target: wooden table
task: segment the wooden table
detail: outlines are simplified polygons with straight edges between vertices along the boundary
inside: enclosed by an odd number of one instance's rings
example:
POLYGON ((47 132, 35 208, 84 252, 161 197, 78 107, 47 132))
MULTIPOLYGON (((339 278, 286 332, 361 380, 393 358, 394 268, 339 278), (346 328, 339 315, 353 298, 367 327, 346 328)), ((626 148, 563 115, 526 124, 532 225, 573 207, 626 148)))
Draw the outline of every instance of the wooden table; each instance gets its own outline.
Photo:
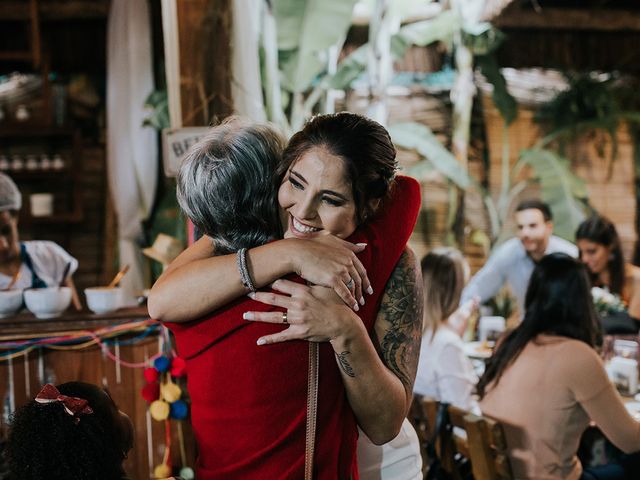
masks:
MULTIPOLYGON (((149 479, 154 466, 161 463, 164 450, 164 423, 151 420, 147 412, 147 403, 139 394, 145 382, 141 368, 129 368, 119 365, 102 352, 99 346, 94 345, 76 350, 56 350, 45 348, 38 348, 9 360, 0 358, 0 400, 18 408, 34 397, 43 383, 59 384, 70 381, 83 381, 107 387, 118 406, 131 417, 135 428, 134 448, 124 464, 128 474, 132 479, 149 479)), ((0 319, 0 342, 14 342, 75 333, 79 331, 94 331, 105 327, 150 320, 145 306, 101 315, 85 312, 68 313, 61 317, 42 321, 29 313, 22 313, 8 318, 0 319)), ((145 338, 132 344, 123 344, 118 349, 118 355, 123 361, 135 364, 144 362, 159 352, 161 330, 157 329, 145 338)), ((186 454, 186 465, 194 467, 195 449, 189 420, 181 422, 185 438, 186 454)), ((174 465, 181 465, 177 431, 178 421, 172 421, 172 457, 174 465)), ((118 336, 119 341, 141 334, 137 332, 118 336)), ((6 432, 6 418, 0 418, 0 428, 6 432)), ((115 346, 110 346, 110 351, 115 354, 115 346)), ((8 350, 0 350, 0 355, 6 354, 8 350)))

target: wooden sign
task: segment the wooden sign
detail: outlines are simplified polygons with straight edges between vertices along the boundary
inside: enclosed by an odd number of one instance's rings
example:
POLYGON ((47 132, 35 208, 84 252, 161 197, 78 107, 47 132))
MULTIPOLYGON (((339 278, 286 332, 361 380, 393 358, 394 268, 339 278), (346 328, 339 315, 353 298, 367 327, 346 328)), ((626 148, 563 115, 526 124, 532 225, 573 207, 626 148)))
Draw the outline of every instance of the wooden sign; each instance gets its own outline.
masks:
POLYGON ((167 177, 174 177, 177 175, 182 159, 192 145, 199 141, 209 129, 211 127, 182 127, 184 128, 164 129, 162 133, 163 164, 164 168, 164 172, 167 177))

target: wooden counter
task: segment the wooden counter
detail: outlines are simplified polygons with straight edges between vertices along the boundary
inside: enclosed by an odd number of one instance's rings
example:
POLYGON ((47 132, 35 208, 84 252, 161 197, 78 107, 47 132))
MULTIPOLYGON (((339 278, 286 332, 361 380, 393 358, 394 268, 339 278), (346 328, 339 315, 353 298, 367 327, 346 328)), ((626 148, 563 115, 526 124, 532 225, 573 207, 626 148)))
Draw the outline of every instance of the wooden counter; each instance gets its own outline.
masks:
MULTIPOLYGON (((107 388, 119 407, 131 417, 135 430, 134 447, 125 463, 128 475, 133 479, 150 479, 154 466, 161 463, 164 450, 164 424, 150 419, 147 412, 147 403, 139 394, 145 383, 142 368, 130 368, 118 364, 102 352, 101 348, 95 344, 87 347, 74 349, 61 349, 38 347, 9 359, 0 357, 0 398, 3 404, 10 408, 19 407, 34 397, 44 383, 58 384, 70 381, 81 381, 102 385, 107 388)), ((72 312, 58 318, 41 320, 28 313, 23 313, 0 320, 0 342, 13 342, 76 333, 80 331, 95 331, 105 327, 150 320, 145 307, 120 310, 109 314, 98 315, 87 312, 72 312)), ((138 336, 141 332, 125 333, 117 338, 124 343, 117 348, 110 344, 110 352, 118 354, 122 361, 134 364, 142 363, 157 354, 160 348, 161 329, 157 329, 144 338, 130 344, 123 341, 138 336)), ((194 467, 195 449, 188 420, 181 423, 185 438, 186 456, 186 465, 194 467)), ((178 421, 171 421, 173 465, 182 465, 178 444, 178 421)), ((6 432, 6 419, 4 415, 0 420, 0 431, 6 432)), ((0 349, 0 356, 6 355, 7 349, 0 349)))

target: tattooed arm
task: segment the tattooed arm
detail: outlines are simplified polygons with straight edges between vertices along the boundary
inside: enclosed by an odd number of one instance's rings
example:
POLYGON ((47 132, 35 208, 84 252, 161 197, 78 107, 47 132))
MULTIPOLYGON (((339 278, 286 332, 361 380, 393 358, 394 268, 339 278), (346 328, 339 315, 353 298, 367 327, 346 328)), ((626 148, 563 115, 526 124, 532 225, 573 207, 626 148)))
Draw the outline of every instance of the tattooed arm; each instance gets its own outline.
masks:
POLYGON ((421 342, 423 297, 420 269, 415 256, 411 250, 407 248, 395 268, 386 288, 375 324, 373 343, 358 341, 358 337, 341 336, 331 341, 345 384, 349 400, 361 428, 374 443, 383 444, 396 436, 410 407, 421 342), (378 352, 370 352, 375 348, 378 352))
MULTIPOLYGON (((289 327, 283 331, 259 338, 258 344, 262 345, 297 339, 319 342, 330 341, 345 385, 347 396, 361 428, 372 442, 379 444, 388 442, 397 435, 410 406, 420 344, 422 319, 422 284, 419 267, 414 254, 407 248, 396 266, 386 287, 374 327, 374 339, 371 338, 360 318, 336 296, 332 290, 323 287, 302 285, 285 280, 279 280, 274 283, 274 289, 290 296, 264 292, 257 292, 251 296, 261 302, 282 307, 287 310, 289 327)), ((276 323, 282 323, 282 312, 246 312, 244 316, 246 320, 276 323)))

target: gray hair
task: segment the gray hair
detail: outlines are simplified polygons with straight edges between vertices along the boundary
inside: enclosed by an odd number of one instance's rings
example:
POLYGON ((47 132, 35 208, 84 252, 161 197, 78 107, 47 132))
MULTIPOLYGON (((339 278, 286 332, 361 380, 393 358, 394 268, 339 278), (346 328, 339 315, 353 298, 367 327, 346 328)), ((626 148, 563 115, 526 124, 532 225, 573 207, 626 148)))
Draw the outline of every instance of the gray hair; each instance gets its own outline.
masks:
POLYGON ((235 118, 230 118, 212 129, 189 150, 180 167, 177 184, 177 197, 180 207, 199 230, 213 239, 216 253, 230 253, 242 248, 251 248, 283 236, 277 201, 279 179, 276 174, 285 144, 285 138, 270 124, 251 123, 235 118))
POLYGON ((19 211, 22 205, 22 196, 18 188, 11 178, 5 174, 0 173, 0 211, 19 211))

